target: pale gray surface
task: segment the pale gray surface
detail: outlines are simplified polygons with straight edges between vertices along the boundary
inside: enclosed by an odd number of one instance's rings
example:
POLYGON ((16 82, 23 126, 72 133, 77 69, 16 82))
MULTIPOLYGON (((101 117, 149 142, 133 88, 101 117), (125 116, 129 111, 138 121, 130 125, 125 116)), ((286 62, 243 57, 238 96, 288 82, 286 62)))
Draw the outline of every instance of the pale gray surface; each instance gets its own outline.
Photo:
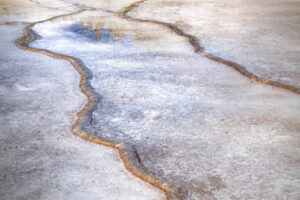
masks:
POLYGON ((72 6, 68 6, 64 1, 58 0, 4 0, 0 0, 0 22, 20 21, 27 22, 33 22, 50 18, 58 15, 65 14, 70 12, 74 12, 78 9, 72 6))
POLYGON ((261 77, 266 80, 277 81, 281 83, 300 88, 300 2, 299 0, 196 0, 147 0, 129 13, 130 16, 141 19, 156 20, 171 23, 177 26, 182 30, 197 37, 207 53, 211 53, 222 58, 245 66, 248 71, 261 77))
POLYGON ((94 74, 92 85, 104 98, 94 113, 92 125, 85 127, 88 131, 105 138, 116 141, 134 144, 142 162, 148 170, 187 190, 189 199, 298 199, 300 190, 299 147, 299 134, 300 129, 299 108, 300 96, 290 92, 252 82, 230 68, 207 60, 195 54, 188 48, 182 48, 180 54, 171 50, 163 56, 135 45, 134 41, 118 42, 107 42, 108 35, 98 41, 82 37, 92 35, 87 29, 81 30, 75 29, 68 23, 46 23, 38 25, 35 30, 45 38, 38 41, 32 45, 79 57, 94 74))
MULTIPOLYGON (((159 25, 123 20, 111 14, 95 11, 38 25, 35 29, 45 38, 32 45, 79 57, 93 72, 92 86, 103 96, 103 100, 94 113, 92 126, 85 126, 91 133, 106 138, 135 145, 142 162, 151 172, 187 190, 187 199, 299 199, 300 184, 299 141, 300 123, 299 96, 283 90, 251 82, 226 66, 208 61, 194 54, 185 38, 178 37, 167 28, 159 25), (125 38, 124 44, 98 42, 82 37, 96 36, 85 30, 74 35, 66 21, 86 23, 98 32, 105 28, 110 29, 114 37, 125 38)), ((111 149, 85 142, 70 135, 69 129, 75 120, 75 115, 83 105, 85 100, 78 88, 78 75, 67 62, 54 60, 38 54, 25 52, 15 48, 13 42, 21 28, 7 27, 1 30, 1 99, 0 129, 1 133, 0 154, 0 199, 153 199, 162 198, 162 194, 129 174, 124 168, 116 152, 111 149)), ((271 1, 242 1, 148 0, 128 14, 135 17, 174 23, 181 29, 198 37, 206 50, 222 57, 245 65, 249 70, 265 78, 299 87, 299 44, 298 1, 275 0, 271 1)), ((2 0, 0 6, 1 21, 34 21, 77 10, 81 7, 64 1, 36 0, 32 1, 2 0)), ((118 1, 78 0, 78 2, 117 11, 132 3, 132 0, 118 1)))
POLYGON ((46 56, 18 49, 15 45, 14 40, 21 35, 21 26, 0 26, 1 35, 0 40, 0 151, 0 200, 7 200, 77 200, 95 200, 103 199, 110 200, 114 199, 118 200, 163 199, 163 193, 139 180, 125 169, 117 151, 111 148, 87 142, 70 134, 70 128, 76 120, 76 113, 86 104, 86 97, 79 91, 79 75, 67 61, 50 58, 46 56))

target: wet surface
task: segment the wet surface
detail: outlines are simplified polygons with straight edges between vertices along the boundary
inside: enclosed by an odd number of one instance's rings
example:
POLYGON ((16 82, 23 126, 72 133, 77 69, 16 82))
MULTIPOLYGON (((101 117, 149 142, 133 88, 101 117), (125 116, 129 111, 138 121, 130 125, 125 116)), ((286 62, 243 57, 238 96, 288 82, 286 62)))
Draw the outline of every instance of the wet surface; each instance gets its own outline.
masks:
MULTIPOLYGON (((77 2, 63 1, 76 9, 97 7, 97 10, 90 10, 77 14, 59 17, 52 20, 37 24, 32 28, 42 37, 29 45, 79 59, 92 73, 91 86, 101 98, 92 114, 92 120, 83 124, 83 129, 90 134, 105 140, 132 147, 139 163, 154 176, 181 189, 186 199, 297 199, 300 191, 299 145, 300 119, 299 95, 287 90, 261 84, 225 65, 195 54, 193 43, 201 42, 210 51, 217 55, 245 64, 245 68, 267 80, 281 81, 278 77, 288 80, 282 82, 298 88, 297 64, 297 59, 283 56, 290 50, 282 51, 277 59, 269 55, 268 47, 249 45, 250 51, 259 49, 260 54, 246 53, 238 47, 235 51, 228 51, 228 48, 234 49, 236 44, 222 48, 218 48, 218 41, 228 37, 232 40, 233 35, 219 36, 215 46, 210 44, 206 37, 195 37, 204 31, 215 36, 208 25, 203 30, 195 20, 199 19, 183 11, 192 4, 195 8, 203 9, 203 5, 209 5, 216 10, 220 5, 215 2, 167 1, 158 3, 153 0, 138 2, 97 2, 90 0, 86 2, 77 2), (168 12, 179 7, 183 7, 181 13, 182 21, 177 23, 177 16, 165 17, 168 12), (162 16, 156 18, 151 15, 157 11, 149 12, 144 17, 140 16, 143 11, 156 8, 162 9, 162 16), (132 16, 147 20, 131 19, 110 11, 124 11, 132 16), (271 63, 272 67, 256 68, 249 60, 256 60, 263 67, 271 63), (280 63, 288 64, 277 68, 280 63), (271 70, 274 75, 270 79, 271 70)), ((209 15, 200 16, 206 18, 207 23, 216 18, 209 15)), ((241 6, 240 12, 250 8, 241 6)), ((255 8, 262 5, 258 3, 251 5, 255 8)), ((230 3, 223 6, 229 10, 230 3)), ((227 28, 235 30, 233 25, 227 28)), ((297 48, 290 51, 297 53, 297 48)))
POLYGON ((1 64, 0 71, 0 170, 0 199, 7 200, 29 199, 33 200, 44 199, 62 199, 66 200, 83 199, 93 200, 98 199, 130 199, 134 200, 147 199, 157 200, 163 198, 163 193, 138 179, 126 170, 116 150, 88 142, 72 135, 70 129, 76 119, 76 114, 85 103, 85 99, 78 87, 80 76, 67 61, 50 58, 36 53, 19 50, 14 44, 14 40, 21 35, 22 26, 0 26, 1 35, 0 60, 1 64))
MULTIPOLYGON (((114 142, 132 144, 136 149, 142 164, 153 174, 166 180, 186 190, 187 199, 212 199, 237 198, 264 199, 286 197, 297 199, 297 192, 285 193, 284 188, 294 187, 297 183, 299 171, 297 158, 298 153, 293 156, 291 152, 299 148, 297 132, 299 132, 299 96, 293 93, 252 82, 231 69, 203 58, 193 53, 189 47, 182 48, 180 53, 170 48, 167 39, 164 44, 164 55, 142 47, 142 42, 136 41, 126 31, 131 24, 126 24, 126 28, 119 26, 118 30, 124 34, 124 38, 129 38, 127 42, 117 40, 111 27, 99 31, 99 39, 95 35, 95 31, 89 31, 87 27, 79 24, 68 24, 43 23, 34 29, 45 38, 34 43, 33 46, 41 47, 80 58, 93 73, 92 86, 101 95, 102 99, 93 113, 92 123, 85 126, 87 132, 114 142)), ((156 28, 156 32, 162 33, 167 30, 156 28)), ((178 46, 185 46, 178 41, 178 46)))

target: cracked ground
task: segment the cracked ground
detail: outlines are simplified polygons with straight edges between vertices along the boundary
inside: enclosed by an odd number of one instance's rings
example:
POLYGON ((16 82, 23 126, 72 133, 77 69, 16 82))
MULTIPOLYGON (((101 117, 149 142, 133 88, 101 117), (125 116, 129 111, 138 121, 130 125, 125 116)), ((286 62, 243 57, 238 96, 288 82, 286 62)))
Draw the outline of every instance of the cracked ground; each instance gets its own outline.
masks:
POLYGON ((0 65, 0 199, 109 199, 185 199, 190 200, 217 199, 300 199, 300 181, 300 108, 299 33, 300 5, 298 1, 243 1, 147 0, 139 1, 53 0, 0 0, 0 28, 1 34, 0 65))

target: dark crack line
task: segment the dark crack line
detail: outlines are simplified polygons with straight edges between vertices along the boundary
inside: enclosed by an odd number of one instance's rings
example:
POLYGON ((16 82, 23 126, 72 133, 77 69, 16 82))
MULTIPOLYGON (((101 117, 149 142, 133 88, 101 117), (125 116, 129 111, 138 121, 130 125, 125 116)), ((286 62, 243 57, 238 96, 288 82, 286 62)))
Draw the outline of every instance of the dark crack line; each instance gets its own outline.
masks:
POLYGON ((125 15, 130 12, 134 9, 138 7, 138 6, 148 0, 140 0, 142 1, 135 2, 128 6, 122 9, 120 12, 121 13, 124 15, 125 15))
MULTIPOLYGON (((269 85, 277 88, 284 89, 293 93, 300 94, 300 88, 290 85, 282 83, 275 81, 267 80, 247 70, 247 67, 232 61, 224 59, 210 53, 205 53, 205 48, 200 45, 200 40, 196 36, 187 33, 173 24, 156 20, 141 19, 126 15, 135 8, 136 8, 142 3, 147 0, 143 0, 131 4, 123 9, 119 12, 114 11, 101 8, 94 8, 95 10, 99 10, 117 15, 121 18, 137 22, 157 24, 169 29, 169 30, 173 32, 179 36, 186 38, 189 43, 193 48, 193 49, 196 54, 221 64, 228 66, 247 78, 261 84, 269 85)), ((72 3, 73 6, 79 6, 76 4, 72 3)), ((68 0, 62 0, 65 1, 70 1, 68 0)))
POLYGON ((193 48, 196 54, 218 63, 223 64, 233 69, 249 79, 257 82, 262 84, 271 85, 271 86, 287 90, 293 92, 297 94, 300 94, 300 88, 295 87, 291 85, 286 84, 274 81, 266 80, 263 78, 248 71, 246 67, 237 63, 219 57, 209 53, 206 53, 204 47, 201 47, 199 39, 193 35, 187 33, 182 30, 173 24, 160 21, 152 20, 140 19, 129 16, 123 13, 119 13, 111 11, 109 12, 116 14, 121 18, 137 22, 150 23, 164 26, 176 34, 182 37, 186 38, 189 43, 193 48))
POLYGON ((92 117, 92 112, 96 109, 97 103, 101 101, 101 97, 96 93, 90 83, 92 76, 91 71, 86 67, 82 61, 78 58, 57 53, 44 49, 29 46, 29 44, 42 37, 33 31, 32 28, 37 24, 72 15, 75 15, 90 9, 83 9, 76 12, 57 16, 30 24, 24 27, 22 36, 15 41, 17 47, 23 50, 43 54, 50 57, 58 59, 63 59, 69 61, 70 63, 81 76, 79 87, 82 93, 86 96, 88 101, 81 111, 77 113, 77 119, 71 130, 72 134, 90 142, 115 148, 119 153, 120 157, 123 162, 126 169, 135 176, 147 183, 148 183, 164 192, 167 200, 180 200, 184 199, 185 194, 182 190, 170 184, 166 181, 156 177, 144 168, 140 162, 134 146, 127 144, 113 142, 103 138, 93 136, 83 129, 84 124, 89 124, 92 117))
POLYGON ((166 28, 180 36, 186 38, 189 43, 193 48, 195 53, 206 58, 228 66, 237 71, 244 76, 259 83, 265 84, 288 90, 297 94, 300 94, 300 90, 298 88, 273 81, 269 81, 251 73, 243 66, 228 60, 226 60, 205 52, 204 48, 201 46, 198 38, 185 32, 173 24, 155 20, 138 19, 127 15, 132 9, 137 8, 142 1, 137 2, 127 7, 120 12, 113 11, 102 8, 94 8, 83 4, 75 3, 66 0, 65 1, 80 9, 79 11, 65 15, 61 15, 45 20, 33 23, 27 26, 23 29, 23 36, 16 40, 16 44, 20 49, 40 53, 55 58, 69 61, 81 76, 80 84, 79 86, 83 94, 87 97, 88 101, 84 107, 77 115, 77 120, 71 129, 72 134, 80 137, 85 140, 117 149, 126 169, 134 175, 144 181, 158 188, 164 192, 167 199, 175 199, 173 200, 185 199, 186 195, 186 191, 181 188, 176 187, 158 177, 156 177, 144 168, 139 161, 139 157, 133 145, 112 142, 105 139, 93 136, 84 130, 83 129, 83 124, 90 122, 92 114, 97 104, 100 100, 100 96, 95 92, 90 84, 91 74, 89 70, 84 65, 80 59, 73 57, 56 53, 43 49, 34 48, 29 46, 29 43, 41 38, 31 28, 36 24, 41 23, 63 17, 77 14, 86 10, 96 10, 96 9, 115 14, 121 18, 128 20, 145 23, 150 23, 160 25, 166 28))
POLYGON ((29 22, 17 21, 13 21, 9 22, 0 22, 0 25, 8 25, 12 26, 17 25, 26 25, 31 24, 29 22))

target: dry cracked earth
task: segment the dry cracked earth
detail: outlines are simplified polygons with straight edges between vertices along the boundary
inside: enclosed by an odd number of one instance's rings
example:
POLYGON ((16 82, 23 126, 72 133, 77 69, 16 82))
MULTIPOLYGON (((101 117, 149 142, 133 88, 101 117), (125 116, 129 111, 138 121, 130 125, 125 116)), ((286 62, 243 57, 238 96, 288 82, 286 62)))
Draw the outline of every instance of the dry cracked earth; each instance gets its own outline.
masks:
POLYGON ((208 0, 0 0, 0 200, 7 200, 97 200, 140 200, 144 199, 195 200, 233 199, 244 200, 300 200, 300 0, 228 0, 224 1, 208 0))

